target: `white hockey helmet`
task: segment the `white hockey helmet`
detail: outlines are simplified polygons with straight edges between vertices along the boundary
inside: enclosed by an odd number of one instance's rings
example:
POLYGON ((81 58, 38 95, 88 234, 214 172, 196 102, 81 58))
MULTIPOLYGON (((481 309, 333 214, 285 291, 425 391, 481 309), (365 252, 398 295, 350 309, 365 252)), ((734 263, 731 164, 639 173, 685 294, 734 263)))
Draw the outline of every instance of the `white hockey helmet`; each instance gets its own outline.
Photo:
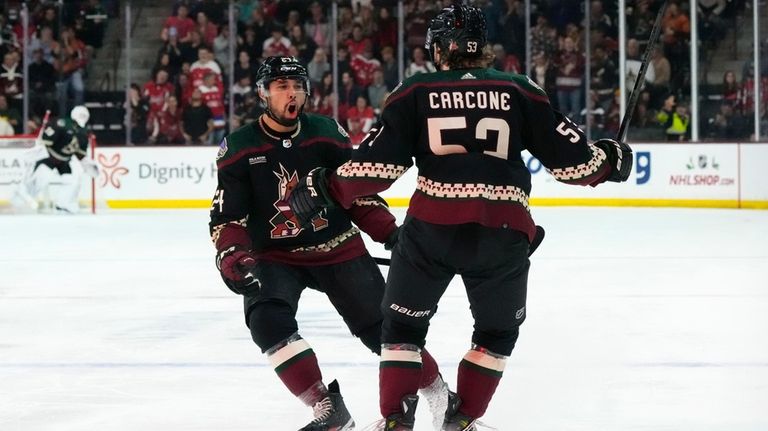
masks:
POLYGON ((70 115, 71 119, 77 123, 81 128, 84 128, 89 120, 90 114, 88 108, 82 105, 79 105, 74 107, 71 111, 70 115))

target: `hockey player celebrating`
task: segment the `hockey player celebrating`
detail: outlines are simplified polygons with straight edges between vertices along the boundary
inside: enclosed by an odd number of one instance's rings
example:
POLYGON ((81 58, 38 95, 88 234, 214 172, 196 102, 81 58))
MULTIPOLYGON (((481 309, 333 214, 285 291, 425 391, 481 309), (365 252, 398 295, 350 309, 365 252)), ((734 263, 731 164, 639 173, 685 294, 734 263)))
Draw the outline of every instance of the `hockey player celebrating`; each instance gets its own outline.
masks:
POLYGON ((410 201, 407 221, 401 228, 392 255, 383 305, 384 315, 380 376, 380 410, 384 419, 377 430, 413 430, 420 362, 430 320, 438 302, 456 273, 463 278, 474 321, 471 347, 459 364, 457 382, 458 402, 452 403, 442 428, 447 431, 476 430, 476 420, 486 412, 525 319, 529 244, 535 236, 535 226, 529 210, 530 174, 519 153, 526 149, 539 159, 555 178, 565 183, 595 186, 605 181, 625 182, 632 164, 631 148, 609 139, 589 143, 581 130, 563 115, 553 110, 545 93, 527 77, 491 70, 493 55, 486 46, 486 20, 480 9, 463 5, 453 5, 443 9, 429 24, 426 45, 439 71, 407 78, 387 99, 380 124, 374 128, 348 162, 336 169, 314 169, 290 195, 289 205, 302 224, 322 210, 348 208, 360 197, 384 191, 416 161, 418 172, 417 188, 410 201))
POLYGON ((78 197, 80 186, 80 177, 73 174, 70 161, 73 156, 79 161, 84 172, 91 177, 98 177, 98 168, 91 158, 87 157, 89 138, 86 127, 90 114, 85 106, 80 105, 73 108, 68 119, 62 118, 51 125, 44 125, 36 144, 45 148, 47 155, 30 166, 16 192, 15 204, 24 203, 31 209, 53 210, 58 213, 75 213, 79 211, 78 197), (56 195, 51 196, 50 186, 54 181, 63 184, 56 195))
MULTIPOLYGON (((314 218, 302 229, 288 206, 286 198, 300 178, 316 167, 335 169, 349 159, 352 149, 347 133, 332 119, 302 112, 310 92, 307 70, 293 57, 268 57, 257 72, 257 90, 266 111, 257 120, 234 131, 222 141, 217 159, 218 185, 211 207, 210 231, 217 251, 216 262, 226 285, 244 298, 245 320, 254 341, 266 355, 278 376, 291 393, 314 410, 314 418, 302 431, 337 431, 353 429, 354 422, 345 406, 336 381, 324 384, 316 356, 309 344, 299 333, 296 314, 301 292, 308 287, 325 293, 354 336, 375 353, 380 353, 382 315, 380 309, 384 288, 384 280, 377 265, 366 249, 357 226, 379 242, 391 245, 396 239, 397 226, 383 199, 374 195, 354 200, 347 210, 331 209, 314 218)), ((434 359, 423 351, 419 361, 425 364, 415 383, 432 403, 441 423, 446 410, 448 393, 434 359)))

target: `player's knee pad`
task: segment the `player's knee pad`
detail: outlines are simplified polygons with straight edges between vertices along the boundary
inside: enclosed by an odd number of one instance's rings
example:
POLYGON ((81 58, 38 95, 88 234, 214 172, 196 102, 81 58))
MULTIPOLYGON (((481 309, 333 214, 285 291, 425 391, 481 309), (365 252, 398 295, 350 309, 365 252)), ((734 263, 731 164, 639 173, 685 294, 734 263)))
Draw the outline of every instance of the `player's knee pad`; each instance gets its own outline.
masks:
POLYGON ((30 178, 31 179, 30 183, 32 192, 34 194, 47 193, 49 187, 59 176, 53 169, 46 165, 40 163, 34 170, 30 178))
POLYGON ((251 334, 253 340, 260 348, 264 352, 271 348, 283 340, 298 332, 298 327, 293 310, 288 303, 277 301, 267 301, 257 303, 250 307, 246 314, 246 322, 251 334))
POLYGON ((386 318, 385 317, 382 328, 381 344, 399 344, 404 343, 416 345, 420 348, 424 347, 428 328, 413 326, 409 324, 386 318))
POLYGON ((472 340, 474 344, 481 346, 493 352, 506 356, 510 356, 519 335, 519 327, 508 330, 475 330, 473 334, 472 340))
POLYGON ((382 322, 380 321, 364 329, 355 335, 360 338, 363 344, 371 350, 374 354, 380 355, 381 351, 381 346, 382 322))

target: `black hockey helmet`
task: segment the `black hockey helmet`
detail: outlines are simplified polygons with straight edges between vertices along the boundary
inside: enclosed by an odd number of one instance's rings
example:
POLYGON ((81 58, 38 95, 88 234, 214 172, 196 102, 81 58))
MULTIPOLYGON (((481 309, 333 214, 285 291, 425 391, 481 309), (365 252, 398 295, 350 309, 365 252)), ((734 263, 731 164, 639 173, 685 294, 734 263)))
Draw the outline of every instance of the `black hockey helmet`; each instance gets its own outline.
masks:
POLYGON ((440 11, 437 16, 430 21, 426 37, 425 47, 430 54, 433 62, 435 58, 434 47, 435 43, 444 55, 453 52, 465 57, 480 57, 487 42, 487 31, 486 18, 480 9, 462 4, 453 4, 440 11))
POLYGON ((275 80, 283 78, 288 79, 294 79, 301 82, 306 92, 306 97, 299 109, 299 115, 303 112, 304 107, 310 95, 310 83, 307 70, 295 57, 289 56, 271 56, 266 59, 257 71, 256 80, 256 85, 260 93, 264 98, 261 105, 265 108, 265 113, 271 118, 280 124, 286 126, 294 126, 298 120, 285 121, 273 113, 267 100, 270 96, 269 91, 269 83, 275 80))
POLYGON ((273 56, 267 58, 259 68, 256 75, 256 86, 264 91, 268 89, 270 82, 278 78, 294 79, 302 81, 308 96, 310 92, 310 85, 308 75, 307 68, 300 63, 299 60, 291 56, 273 56))

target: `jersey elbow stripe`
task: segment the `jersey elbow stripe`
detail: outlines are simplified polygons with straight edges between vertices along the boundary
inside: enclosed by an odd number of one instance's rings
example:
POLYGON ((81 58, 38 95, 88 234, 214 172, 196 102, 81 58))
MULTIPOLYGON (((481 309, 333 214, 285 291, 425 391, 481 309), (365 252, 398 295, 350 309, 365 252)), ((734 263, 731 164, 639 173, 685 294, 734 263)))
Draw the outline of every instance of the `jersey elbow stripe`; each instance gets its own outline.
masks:
POLYGON ((406 172, 408 167, 392 164, 369 162, 348 162, 336 169, 336 174, 341 178, 379 178, 393 181, 396 180, 406 172))
POLYGON ((591 159, 585 163, 570 167, 548 169, 551 175, 555 177, 559 181, 570 183, 570 182, 579 183, 597 173, 606 161, 607 157, 603 150, 591 144, 589 146, 592 153, 591 159))

